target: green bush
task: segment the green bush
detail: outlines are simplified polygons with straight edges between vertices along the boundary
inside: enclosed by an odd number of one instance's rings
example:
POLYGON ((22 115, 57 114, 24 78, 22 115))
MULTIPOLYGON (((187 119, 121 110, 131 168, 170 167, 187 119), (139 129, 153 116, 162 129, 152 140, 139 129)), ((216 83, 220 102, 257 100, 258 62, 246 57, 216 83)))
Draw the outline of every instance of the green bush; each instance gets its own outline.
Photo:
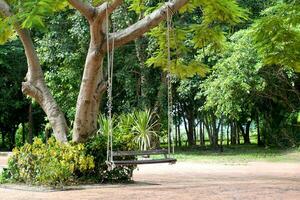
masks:
MULTIPOLYGON (((107 136, 103 134, 98 134, 93 137, 86 143, 86 147, 88 154, 93 156, 94 158, 95 164, 95 168, 93 172, 89 174, 87 178, 91 178, 91 177, 97 182, 102 182, 100 183, 107 182, 113 183, 120 182, 127 182, 131 180, 133 170, 134 170, 135 166, 131 166, 127 167, 128 166, 117 167, 113 170, 109 171, 105 162, 107 158, 106 156, 107 154, 107 136)), ((123 137, 118 137, 116 134, 117 138, 116 136, 113 141, 114 150, 129 150, 126 145, 131 146, 130 143, 133 143, 133 140, 129 141, 128 141, 127 145, 122 144, 124 143, 123 137), (123 142, 120 142, 119 138, 123 138, 120 140, 123 142)), ((134 159, 134 157, 127 157, 125 158, 119 158, 122 159, 134 159)), ((122 135, 126 138, 126 134, 122 135)))
MULTIPOLYGON (((111 171, 109 171, 105 163, 106 159, 106 143, 107 137, 103 134, 97 134, 84 144, 62 144, 51 137, 45 145, 40 138, 35 138, 33 145, 27 144, 20 148, 15 148, 11 157, 8 162, 8 169, 2 172, 0 179, 0 183, 11 182, 20 182, 28 184, 37 185, 59 186, 82 183, 125 182, 130 181, 134 167, 118 167, 111 171)), ((114 144, 119 150, 128 150, 128 147, 122 143, 117 139, 114 144)), ((128 144, 131 143, 127 139, 128 144)), ((125 139, 122 137, 116 137, 120 138, 125 139)))
MULTIPOLYGON (((99 183, 108 182, 126 182, 131 180, 132 174, 135 166, 123 167, 117 167, 110 171, 105 162, 107 158, 107 149, 108 119, 100 116, 99 121, 100 128, 96 135, 92 137, 84 144, 74 144, 70 143, 64 144, 57 142, 54 138, 50 138, 46 144, 41 141, 43 139, 35 138, 33 145, 27 144, 20 148, 14 148, 12 157, 9 160, 9 165, 7 170, 3 172, 0 178, 0 183, 5 181, 22 182, 29 184, 57 186, 73 184, 81 182, 99 183)), ((151 116, 150 112, 138 112, 134 114, 120 115, 118 118, 118 124, 114 119, 113 138, 113 150, 123 151, 134 150, 138 149, 142 139, 146 141, 148 145, 150 141, 150 135, 154 133, 152 129, 151 116), (137 136, 139 136, 140 140, 136 140, 137 136)), ((131 157, 126 156, 117 159, 135 159, 135 156, 131 157)))
POLYGON ((28 184, 49 185, 61 185, 73 183, 78 174, 83 174, 93 170, 95 166, 94 157, 87 154, 85 146, 82 144, 73 145, 69 144, 63 144, 54 140, 54 138, 50 138, 47 143, 48 144, 43 143, 41 139, 35 138, 33 145, 25 144, 22 148, 14 148, 12 157, 8 160, 8 168, 4 175, 8 179, 12 181, 28 183, 28 184))
MULTIPOLYGON (((117 117, 112 119, 113 127, 113 140, 115 149, 122 150, 138 150, 136 149, 145 150, 150 149, 154 146, 152 141, 158 140, 157 132, 156 132, 154 127, 158 125, 153 113, 149 109, 144 111, 137 111, 120 115, 117 117)), ((104 116, 99 116, 98 122, 100 127, 98 133, 108 136, 109 132, 109 122, 108 118, 104 116)))

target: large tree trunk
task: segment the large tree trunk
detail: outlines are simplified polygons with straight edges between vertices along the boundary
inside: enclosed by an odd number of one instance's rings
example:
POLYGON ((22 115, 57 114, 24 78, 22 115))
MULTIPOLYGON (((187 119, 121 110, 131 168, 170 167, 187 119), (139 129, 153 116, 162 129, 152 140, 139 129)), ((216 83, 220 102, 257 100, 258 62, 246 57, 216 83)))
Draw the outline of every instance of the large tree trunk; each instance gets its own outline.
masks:
POLYGON ((194 118, 192 117, 188 117, 188 133, 187 131, 188 142, 189 146, 192 146, 196 144, 195 142, 194 133, 194 118))
POLYGON ((231 140, 231 144, 234 145, 235 145, 237 141, 236 138, 236 130, 235 123, 233 122, 229 125, 231 126, 230 130, 231 130, 230 134, 231 132, 231 138, 230 136, 231 140))
POLYGON ((245 129, 241 123, 238 123, 239 128, 242 134, 244 140, 244 144, 250 144, 250 129, 251 121, 249 121, 246 123, 246 127, 245 129))
POLYGON ((240 144, 240 131, 238 127, 238 125, 236 122, 236 134, 237 140, 237 144, 240 144))
POLYGON ((248 121, 246 125, 246 129, 244 139, 244 144, 251 144, 250 137, 250 130, 251 122, 253 121, 248 121))
POLYGON ((220 145, 220 152, 223 152, 223 143, 224 135, 223 124, 222 124, 220 129, 221 131, 220 145))
POLYGON ((105 90, 106 85, 103 79, 102 68, 103 59, 104 55, 99 52, 96 47, 98 45, 91 42, 86 62, 79 95, 77 101, 75 118, 73 132, 73 141, 82 142, 86 140, 89 136, 97 131, 97 119, 99 112, 99 108, 101 97, 105 90))
POLYGON ((256 121, 257 131, 257 142, 258 146, 263 146, 264 145, 261 139, 261 135, 259 121, 259 113, 257 113, 256 121))
POLYGON ((204 123, 201 121, 199 124, 199 133, 200 139, 199 137, 200 141, 200 146, 205 146, 205 142, 204 131, 204 123))
POLYGON ((178 132, 178 142, 180 148, 182 145, 181 139, 181 135, 180 124, 177 126, 178 132))
POLYGON ((226 130, 227 135, 226 142, 227 140, 226 145, 229 146, 230 139, 229 134, 229 132, 230 124, 228 124, 227 127, 227 132, 226 130))

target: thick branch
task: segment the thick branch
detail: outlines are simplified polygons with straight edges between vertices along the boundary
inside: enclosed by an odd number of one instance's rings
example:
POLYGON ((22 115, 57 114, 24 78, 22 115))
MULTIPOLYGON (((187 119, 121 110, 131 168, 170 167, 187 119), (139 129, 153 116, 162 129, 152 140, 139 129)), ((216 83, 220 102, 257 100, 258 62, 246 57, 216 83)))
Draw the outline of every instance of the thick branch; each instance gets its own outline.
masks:
MULTIPOLYGON (((187 3, 190 0, 174 0, 173 2, 167 3, 144 18, 132 25, 127 28, 115 33, 112 33, 109 38, 110 38, 110 48, 113 40, 114 40, 114 44, 116 48, 123 45, 141 36, 145 33, 151 29, 155 27, 163 20, 167 18, 167 11, 169 8, 170 14, 170 15, 175 12, 187 3)), ((107 43, 103 44, 102 49, 104 52, 106 49, 106 44, 107 43)))
POLYGON ((92 6, 88 4, 83 2, 80 0, 68 0, 69 3, 85 17, 90 21, 92 20, 95 12, 95 8, 92 6))
POLYGON ((106 19, 106 14, 110 15, 115 9, 123 3, 123 0, 113 0, 115 1, 111 2, 112 3, 106 2, 102 4, 96 8, 96 14, 95 18, 93 22, 94 24, 98 24, 99 27, 103 29, 105 29, 105 27, 104 27, 107 22, 103 23, 106 19))
POLYGON ((33 84, 29 82, 23 82, 22 85, 22 93, 33 98, 34 99, 39 103, 41 103, 43 100, 43 94, 41 90, 33 84))
POLYGON ((24 47, 28 65, 28 71, 26 76, 27 82, 22 82, 22 92, 26 95, 28 95, 35 99, 38 102, 45 112, 53 129, 54 134, 57 140, 63 142, 67 142, 66 134, 68 129, 66 121, 64 115, 61 111, 58 105, 51 94, 44 80, 43 74, 37 54, 34 47, 29 31, 26 29, 20 29, 16 27, 17 32, 24 47))
POLYGON ((106 2, 97 7, 97 11, 98 15, 103 16, 101 15, 105 16, 106 12, 106 8, 109 15, 110 14, 119 6, 123 3, 123 0, 114 0, 114 1, 110 3, 108 2, 106 2))
POLYGON ((26 77, 27 81, 34 82, 35 82, 40 79, 44 80, 43 74, 38 57, 31 38, 30 33, 27 29, 21 29, 17 27, 16 26, 16 30, 22 43, 23 44, 27 60, 28 66, 28 71, 26 77))

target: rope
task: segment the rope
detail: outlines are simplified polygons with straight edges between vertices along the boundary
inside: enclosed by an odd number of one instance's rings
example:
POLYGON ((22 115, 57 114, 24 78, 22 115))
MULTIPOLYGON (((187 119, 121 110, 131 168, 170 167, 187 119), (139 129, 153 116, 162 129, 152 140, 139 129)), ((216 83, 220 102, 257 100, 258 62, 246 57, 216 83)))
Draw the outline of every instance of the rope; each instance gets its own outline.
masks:
POLYGON ((109 34, 109 19, 108 8, 108 4, 107 2, 106 13, 106 28, 107 48, 107 60, 108 80, 108 86, 107 90, 108 96, 108 100, 107 104, 108 108, 108 131, 107 150, 107 162, 110 166, 111 170, 112 169, 114 168, 113 157, 112 150, 113 152, 113 131, 112 112, 112 97, 113 77, 114 57, 114 36, 112 42, 112 48, 110 52, 109 39, 110 41, 109 34))
MULTIPOLYGON (((170 158, 171 150, 171 146, 172 148, 172 152, 174 155, 174 147, 172 135, 172 128, 173 122, 172 107, 173 103, 172 94, 172 85, 171 80, 172 82, 171 71, 171 58, 170 35, 171 29, 172 13, 170 14, 170 10, 171 10, 168 5, 167 14, 167 52, 168 56, 167 67, 168 72, 167 75, 167 80, 168 98, 168 155, 170 158)), ((169 0, 169 4, 171 1, 169 0)))
MULTIPOLYGON (((107 105, 108 107, 108 118, 109 128, 108 126, 109 131, 107 141, 107 164, 110 170, 115 167, 113 160, 113 153, 112 155, 113 147, 113 133, 112 110, 112 95, 113 79, 114 57, 114 44, 115 42, 113 37, 112 40, 112 48, 110 52, 109 39, 110 41, 109 34, 109 26, 108 21, 109 23, 108 8, 108 4, 107 2, 106 13, 106 28, 107 50, 107 59, 108 81, 108 89, 107 87, 108 99, 107 105)), ((173 13, 171 9, 168 4, 167 15, 167 42, 168 60, 167 65, 168 71, 167 75, 168 99, 168 155, 170 158, 171 152, 171 146, 173 155, 174 153, 174 145, 172 135, 173 116, 172 111, 173 100, 172 97, 172 85, 171 80, 172 82, 171 71, 171 56, 170 37, 172 17, 173 13), (171 15, 169 14, 171 10, 171 15)), ((169 0, 169 4, 172 2, 169 0)), ((114 25, 113 30, 114 32, 114 25)))

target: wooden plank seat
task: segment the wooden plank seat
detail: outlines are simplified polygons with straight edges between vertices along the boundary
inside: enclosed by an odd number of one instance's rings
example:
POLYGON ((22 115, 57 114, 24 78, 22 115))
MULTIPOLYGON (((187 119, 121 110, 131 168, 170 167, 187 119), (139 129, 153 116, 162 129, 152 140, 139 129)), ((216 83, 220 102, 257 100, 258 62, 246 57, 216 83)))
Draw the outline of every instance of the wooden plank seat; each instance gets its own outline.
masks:
POLYGON ((114 161, 114 164, 117 166, 123 166, 145 164, 153 164, 166 163, 175 164, 177 160, 173 158, 166 158, 162 159, 153 159, 137 160, 122 160, 114 161))
POLYGON ((110 153, 112 153, 112 157, 118 157, 133 156, 137 157, 138 156, 142 156, 159 155, 163 155, 164 157, 165 158, 149 159, 142 159, 128 160, 112 159, 114 160, 113 163, 115 166, 126 166, 144 164, 149 164, 168 163, 172 164, 176 163, 177 160, 173 158, 168 158, 168 150, 164 149, 159 149, 157 150, 137 151, 114 151, 110 153))
POLYGON ((158 150, 154 150, 138 151, 113 151, 112 154, 113 157, 120 156, 135 156, 152 155, 167 155, 168 153, 169 152, 165 149, 160 149, 158 150))

